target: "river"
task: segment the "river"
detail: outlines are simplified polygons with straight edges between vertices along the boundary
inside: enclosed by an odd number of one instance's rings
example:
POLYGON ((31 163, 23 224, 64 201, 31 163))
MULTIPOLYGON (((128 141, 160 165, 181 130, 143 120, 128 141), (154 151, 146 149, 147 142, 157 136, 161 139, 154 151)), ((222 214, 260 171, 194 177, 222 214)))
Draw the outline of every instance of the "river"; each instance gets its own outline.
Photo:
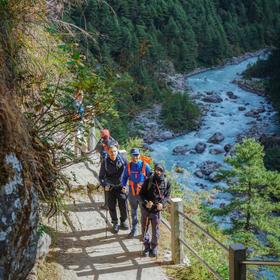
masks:
MULTIPOLYGON (((179 166, 185 169, 184 174, 176 174, 177 180, 185 188, 193 190, 191 191, 211 190, 215 184, 203 178, 198 178, 194 173, 203 162, 210 160, 224 165, 224 159, 225 155, 224 146, 227 144, 234 144, 238 135, 247 131, 255 125, 259 129, 266 133, 277 131, 279 127, 276 114, 268 100, 264 97, 255 94, 241 89, 231 81, 239 77, 239 73, 243 72, 249 63, 253 63, 257 60, 257 56, 245 60, 239 64, 231 65, 197 74, 187 78, 187 83, 191 90, 190 95, 194 97, 198 96, 202 93, 206 96, 205 92, 214 92, 224 100, 220 103, 209 103, 202 101, 200 97, 196 102, 206 105, 209 109, 202 119, 202 124, 198 130, 173 139, 162 142, 154 142, 151 146, 154 150, 151 154, 155 161, 162 162, 170 172, 174 166, 179 166), (207 141, 215 132, 221 132, 224 136, 224 140, 218 144, 207 143, 207 141), (177 146, 185 146, 191 149, 185 155, 173 155, 172 151, 177 146), (245 116, 245 113, 253 109, 258 109, 261 108, 266 109, 257 118, 245 116), (195 145, 200 142, 207 145, 204 153, 196 153, 194 149, 195 145), (210 149, 224 150, 222 154, 209 154, 210 149), (229 98, 227 94, 229 91, 233 93, 236 99, 229 98), (244 107, 241 112, 238 107, 244 107)), ((218 207, 223 203, 227 203, 231 197, 230 194, 225 194, 219 193, 213 200, 214 207, 218 207)))

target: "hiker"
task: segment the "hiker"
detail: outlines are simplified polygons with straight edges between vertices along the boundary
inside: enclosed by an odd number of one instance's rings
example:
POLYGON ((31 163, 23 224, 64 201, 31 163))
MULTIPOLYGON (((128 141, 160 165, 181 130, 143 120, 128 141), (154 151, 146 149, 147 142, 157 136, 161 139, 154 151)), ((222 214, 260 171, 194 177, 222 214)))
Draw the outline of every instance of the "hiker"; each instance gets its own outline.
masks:
POLYGON ((142 203, 141 208, 141 216, 142 237, 144 244, 145 249, 144 250, 143 255, 146 256, 156 257, 158 253, 159 227, 161 219, 161 212, 165 206, 168 200, 170 195, 171 187, 169 182, 166 177, 164 168, 160 163, 155 166, 155 171, 145 181, 140 191, 140 195, 142 203), (150 222, 152 229, 152 239, 149 233, 149 228, 150 222))
POLYGON ((74 107, 76 112, 73 118, 74 121, 76 121, 76 129, 74 137, 74 155, 77 156, 80 149, 81 154, 85 152, 86 152, 86 146, 84 142, 84 118, 85 110, 83 104, 83 91, 79 88, 75 94, 74 101, 74 107))
POLYGON ((127 221, 127 196, 125 188, 122 188, 121 181, 121 177, 126 166, 127 162, 119 153, 116 145, 110 145, 108 151, 108 157, 103 160, 101 166, 99 174, 99 180, 105 191, 107 193, 108 205, 113 227, 113 232, 116 233, 118 232, 120 228, 125 230, 129 229, 127 221), (120 214, 120 225, 119 227, 116 207, 117 201, 119 206, 120 214))
POLYGON ((140 198, 139 193, 142 185, 145 179, 150 173, 150 168, 149 164, 144 161, 140 159, 140 151, 136 148, 132 148, 130 152, 131 156, 131 162, 128 163, 123 174, 122 183, 122 187, 126 187, 128 181, 129 181, 128 192, 128 198, 130 205, 131 210, 132 226, 131 231, 127 237, 132 238, 137 235, 138 213, 137 212, 138 206, 140 202, 140 198))
POLYGON ((101 137, 96 146, 94 150, 95 150, 100 154, 101 158, 101 160, 107 157, 110 144, 111 145, 115 145, 118 149, 119 145, 118 143, 113 137, 112 138, 108 129, 102 129, 100 132, 101 137))
MULTIPOLYGON (((118 149, 119 145, 118 143, 112 136, 111 138, 110 133, 108 129, 102 129, 100 132, 101 139, 100 137, 100 139, 96 145, 96 147, 94 148, 100 155, 101 165, 102 163, 102 161, 106 159, 108 156, 109 145, 115 145, 118 149)), ((107 209, 107 202, 108 200, 107 193, 104 189, 104 205, 101 206, 102 209, 107 209)))

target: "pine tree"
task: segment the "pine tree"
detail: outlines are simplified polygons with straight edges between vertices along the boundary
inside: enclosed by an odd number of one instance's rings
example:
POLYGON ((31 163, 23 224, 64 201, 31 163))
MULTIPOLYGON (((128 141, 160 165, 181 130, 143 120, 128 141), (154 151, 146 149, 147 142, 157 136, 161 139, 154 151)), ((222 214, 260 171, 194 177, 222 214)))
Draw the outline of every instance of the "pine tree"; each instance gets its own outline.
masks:
POLYGON ((232 226, 228 231, 232 236, 235 241, 242 243, 249 247, 253 247, 256 251, 255 253, 268 253, 269 248, 265 248, 264 244, 257 239, 255 235, 263 233, 269 243, 270 249, 275 253, 280 254, 280 243, 279 239, 280 235, 280 218, 274 213, 279 213, 280 207, 279 201, 280 183, 280 174, 275 172, 267 171, 264 166, 263 160, 264 156, 263 147, 253 139, 245 139, 242 143, 236 145, 235 154, 231 157, 226 158, 226 162, 230 165, 231 169, 226 171, 221 172, 223 178, 226 178, 229 188, 222 188, 224 192, 228 192, 233 195, 233 199, 222 209, 217 209, 212 212, 216 215, 226 216, 234 213, 236 214, 231 216, 232 226), (276 195, 278 200, 273 199, 276 195))

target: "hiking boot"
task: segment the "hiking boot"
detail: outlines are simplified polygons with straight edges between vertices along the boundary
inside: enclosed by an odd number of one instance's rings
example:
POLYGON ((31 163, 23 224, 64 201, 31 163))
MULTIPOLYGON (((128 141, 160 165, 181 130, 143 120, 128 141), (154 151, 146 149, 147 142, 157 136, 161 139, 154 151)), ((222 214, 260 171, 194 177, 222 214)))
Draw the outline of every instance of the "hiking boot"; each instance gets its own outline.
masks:
POLYGON ((113 224, 113 233, 118 233, 119 231, 119 226, 116 222, 116 224, 113 224))
POLYGON ((149 256, 152 257, 157 257, 158 253, 157 254, 157 250, 153 249, 151 249, 149 253, 149 256))
POLYGON ((100 208, 104 210, 108 210, 108 206, 105 204, 101 205, 100 208))
POLYGON ((150 248, 145 248, 143 252, 142 251, 142 255, 145 257, 148 257, 150 252, 150 248))
POLYGON ((120 227, 120 229, 127 230, 129 229, 128 223, 125 221, 123 222, 121 222, 120 227))
POLYGON ((137 231, 134 229, 133 228, 129 234, 128 233, 128 238, 133 238, 137 236, 137 231))

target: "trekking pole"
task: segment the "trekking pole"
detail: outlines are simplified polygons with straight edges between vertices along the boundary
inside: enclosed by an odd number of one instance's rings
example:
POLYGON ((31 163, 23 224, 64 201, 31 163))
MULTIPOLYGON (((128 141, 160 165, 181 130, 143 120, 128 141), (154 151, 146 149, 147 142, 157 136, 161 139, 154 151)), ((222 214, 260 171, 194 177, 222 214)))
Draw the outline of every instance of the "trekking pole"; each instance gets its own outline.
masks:
POLYGON ((126 199, 127 211, 127 213, 129 225, 129 229, 130 231, 132 227, 131 222, 131 218, 129 208, 129 204, 126 199))
POLYGON ((108 208, 106 205, 106 222, 105 220, 106 224, 106 240, 108 237, 108 208))
POLYGON ((142 242, 142 253, 144 250, 144 239, 146 235, 147 229, 148 231, 149 221, 149 214, 146 218, 144 231, 142 239, 143 244, 142 242))
POLYGON ((107 191, 104 192, 105 196, 105 202, 106 216, 106 222, 105 220, 106 224, 106 240, 108 236, 108 196, 107 191))

